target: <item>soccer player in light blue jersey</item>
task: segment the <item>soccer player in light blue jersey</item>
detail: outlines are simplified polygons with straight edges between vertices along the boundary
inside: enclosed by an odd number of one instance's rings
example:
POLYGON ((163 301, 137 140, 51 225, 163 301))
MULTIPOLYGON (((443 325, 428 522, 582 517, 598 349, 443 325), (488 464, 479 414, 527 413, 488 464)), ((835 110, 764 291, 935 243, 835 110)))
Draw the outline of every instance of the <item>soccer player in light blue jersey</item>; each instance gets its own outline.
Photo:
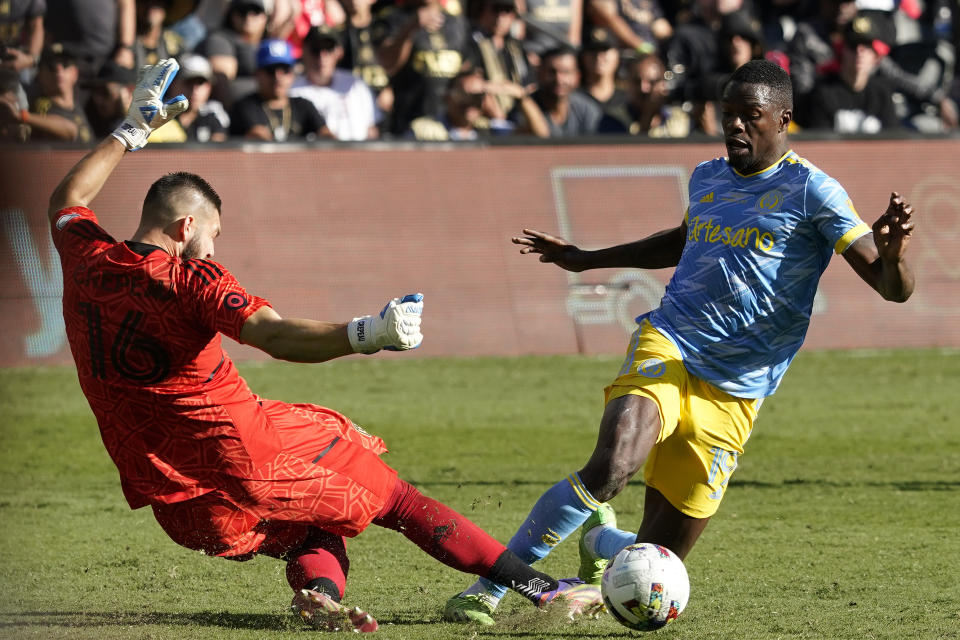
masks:
MULTIPOLYGON (((540 260, 574 272, 597 268, 677 268, 658 308, 640 317, 618 377, 605 390, 606 402, 595 450, 585 465, 544 492, 507 546, 525 561, 535 562, 580 527, 580 580, 598 584, 608 558, 632 542, 657 542, 685 558, 718 507, 764 398, 774 392, 805 337, 818 283, 834 252, 841 255, 860 277, 886 300, 905 302, 914 290, 914 276, 904 257, 913 228, 911 207, 893 192, 886 210, 870 228, 860 219, 842 185, 789 149, 787 131, 793 115, 791 81, 779 65, 756 59, 740 67, 725 85, 721 102, 727 158, 700 163, 693 172, 689 186, 689 207, 680 225, 635 242, 595 251, 582 250, 558 237, 527 229, 513 240, 524 254, 539 254, 540 260), (618 494, 642 466, 646 485, 644 513, 638 533, 618 529, 608 501, 618 494)), ((446 602, 445 619, 493 624, 492 613, 506 589, 483 579, 446 602)))

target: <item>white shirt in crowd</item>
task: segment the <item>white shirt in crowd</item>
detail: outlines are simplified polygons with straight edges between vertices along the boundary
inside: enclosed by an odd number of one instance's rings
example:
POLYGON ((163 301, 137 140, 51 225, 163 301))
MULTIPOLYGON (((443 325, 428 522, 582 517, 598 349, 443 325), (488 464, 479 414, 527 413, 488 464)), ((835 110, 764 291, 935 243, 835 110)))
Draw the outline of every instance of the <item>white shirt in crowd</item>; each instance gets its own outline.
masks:
POLYGON ((337 139, 351 141, 368 139, 370 128, 376 124, 377 112, 373 93, 363 81, 348 71, 337 69, 334 73, 330 86, 319 86, 311 84, 305 77, 298 77, 291 92, 290 96, 306 98, 311 101, 324 118, 327 126, 337 139))

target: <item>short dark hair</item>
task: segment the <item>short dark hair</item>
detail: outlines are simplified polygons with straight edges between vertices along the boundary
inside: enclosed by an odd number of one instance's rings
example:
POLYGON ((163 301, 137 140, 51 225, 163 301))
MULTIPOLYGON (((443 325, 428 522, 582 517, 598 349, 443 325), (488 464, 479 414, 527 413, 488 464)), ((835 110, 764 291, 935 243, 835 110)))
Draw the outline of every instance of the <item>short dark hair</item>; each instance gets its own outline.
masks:
POLYGON ((210 184, 205 179, 195 174, 181 171, 167 174, 155 181, 148 190, 143 205, 145 211, 165 207, 171 196, 182 189, 192 189, 198 192, 215 207, 219 214, 221 210, 221 198, 210 184))
POLYGON ((723 87, 724 91, 732 84, 755 84, 765 86, 770 89, 772 101, 785 109, 793 109, 793 93, 792 84, 789 74, 776 63, 766 60, 750 60, 734 71, 723 87))
POLYGON ((565 45, 560 45, 546 50, 541 56, 541 64, 545 64, 547 60, 561 56, 570 55, 576 58, 577 56, 577 51, 575 48, 565 45))
POLYGON ((5 68, 0 69, 0 93, 19 93, 21 86, 19 76, 17 72, 11 69, 5 68))
POLYGON ((644 53, 634 58, 628 63, 628 67, 630 74, 634 74, 641 65, 648 63, 652 63, 657 65, 661 69, 661 73, 666 72, 666 65, 662 58, 660 58, 656 53, 644 53))

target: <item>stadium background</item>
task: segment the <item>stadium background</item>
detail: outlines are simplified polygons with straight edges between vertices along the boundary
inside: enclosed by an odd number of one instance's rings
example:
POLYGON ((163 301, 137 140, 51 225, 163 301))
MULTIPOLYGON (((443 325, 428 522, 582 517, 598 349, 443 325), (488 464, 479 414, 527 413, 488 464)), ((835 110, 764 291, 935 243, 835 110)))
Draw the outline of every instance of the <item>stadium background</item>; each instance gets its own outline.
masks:
MULTIPOLYGON (((375 144, 355 147, 236 146, 228 150, 148 148, 125 159, 93 205, 104 227, 118 239, 128 238, 136 227, 142 199, 150 183, 166 171, 187 170, 205 176, 223 197, 223 232, 215 259, 228 266, 249 290, 269 299, 282 315, 341 320, 378 309, 387 298, 416 290, 426 294, 425 341, 417 355, 499 355, 621 352, 633 316, 654 306, 671 271, 606 270, 572 275, 520 255, 508 238, 527 227, 560 233, 587 249, 632 240, 677 223, 686 205, 686 178, 698 162, 724 153, 719 143, 610 145, 586 143, 566 146, 425 146, 375 144)), ((822 281, 806 348, 960 346, 960 254, 955 250, 960 237, 960 145, 955 138, 903 140, 798 140, 792 148, 843 183, 868 225, 882 212, 891 190, 898 190, 916 207, 917 229, 909 254, 919 278, 915 295, 907 306, 884 303, 836 258, 822 281)), ((0 195, 4 240, 0 245, 0 366, 71 363, 59 311, 62 282, 44 217, 49 193, 85 151, 73 149, 9 149, 0 155, 0 195)), ((234 345, 227 348, 239 360, 261 357, 254 349, 234 345)))

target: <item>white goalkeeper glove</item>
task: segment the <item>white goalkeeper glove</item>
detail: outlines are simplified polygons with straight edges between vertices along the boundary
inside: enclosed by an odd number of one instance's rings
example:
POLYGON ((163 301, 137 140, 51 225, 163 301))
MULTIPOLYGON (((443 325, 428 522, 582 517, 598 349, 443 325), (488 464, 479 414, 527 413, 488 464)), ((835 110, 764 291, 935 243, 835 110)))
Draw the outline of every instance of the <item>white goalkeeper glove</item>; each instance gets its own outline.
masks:
POLYGON ((417 348, 423 339, 420 329, 423 306, 423 295, 418 293, 391 300, 378 315, 355 318, 348 324, 348 335, 353 351, 360 353, 373 353, 381 349, 397 351, 417 348))
POLYGON ((152 132, 187 109, 190 104, 184 95, 179 95, 164 103, 163 96, 179 69, 179 65, 175 59, 164 59, 153 65, 145 66, 141 68, 127 117, 112 135, 118 139, 131 151, 139 149, 146 145, 148 138, 152 132))

